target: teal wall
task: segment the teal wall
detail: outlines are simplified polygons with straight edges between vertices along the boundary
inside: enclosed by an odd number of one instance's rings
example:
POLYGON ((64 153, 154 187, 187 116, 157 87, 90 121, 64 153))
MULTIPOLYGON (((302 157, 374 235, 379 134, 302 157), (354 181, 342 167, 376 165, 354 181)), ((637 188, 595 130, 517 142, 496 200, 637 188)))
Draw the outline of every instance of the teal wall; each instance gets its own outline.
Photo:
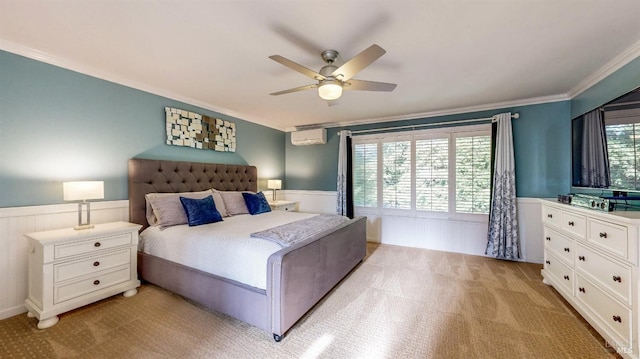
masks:
MULTIPOLYGON (((191 105, 88 76, 6 52, 0 50, 0 207, 63 203, 61 182, 69 180, 105 180, 105 200, 127 199, 127 160, 134 157, 160 159, 257 165, 260 178, 285 178, 285 133, 280 131, 223 115, 191 105), (180 108, 236 122, 237 152, 231 153, 165 145, 164 106, 180 108)), ((260 188, 267 187, 260 181, 260 188)))
MULTIPOLYGON (((501 112, 520 113, 520 118, 513 121, 514 151, 516 166, 517 196, 522 197, 553 197, 560 193, 568 193, 570 186, 570 140, 570 101, 558 102, 452 115, 363 126, 354 126, 344 129, 357 130, 438 122, 490 117, 501 112)), ((286 189, 299 189, 336 191, 338 147, 339 139, 337 133, 341 129, 328 129, 327 134, 328 141, 326 145, 296 146, 290 145, 290 134, 287 134, 286 157, 286 189)))
POLYGON ((571 102, 571 117, 575 118, 602 105, 623 95, 631 90, 640 86, 640 56, 604 79, 600 81, 576 97, 571 102))

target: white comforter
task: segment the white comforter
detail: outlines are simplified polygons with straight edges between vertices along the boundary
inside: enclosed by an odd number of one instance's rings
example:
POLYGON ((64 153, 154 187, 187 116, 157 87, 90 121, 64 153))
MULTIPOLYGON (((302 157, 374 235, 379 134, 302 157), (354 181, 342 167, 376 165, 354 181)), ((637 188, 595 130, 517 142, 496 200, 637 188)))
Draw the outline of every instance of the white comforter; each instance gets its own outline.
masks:
POLYGON ((157 227, 149 227, 141 233, 140 244, 140 251, 210 273, 227 278, 261 289, 266 289, 267 269, 267 261, 270 255, 283 248, 279 244, 263 239, 251 237, 251 233, 268 229, 273 227, 316 216, 316 214, 295 212, 273 211, 257 215, 239 215, 225 218, 220 222, 193 227, 186 225, 180 225, 166 228, 162 231, 157 227))

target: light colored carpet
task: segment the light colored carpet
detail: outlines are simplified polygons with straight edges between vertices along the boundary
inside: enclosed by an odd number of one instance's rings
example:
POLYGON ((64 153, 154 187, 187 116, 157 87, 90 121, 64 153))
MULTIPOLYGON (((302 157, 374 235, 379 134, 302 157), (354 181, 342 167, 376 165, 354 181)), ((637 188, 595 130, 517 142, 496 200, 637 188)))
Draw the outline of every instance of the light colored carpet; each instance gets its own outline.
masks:
POLYGON ((281 343, 275 343, 270 334, 226 316, 216 313, 152 285, 143 285, 135 297, 125 298, 119 295, 62 315, 57 326, 44 330, 35 329, 36 319, 21 315, 0 321, 0 358, 357 358, 614 358, 603 341, 561 298, 554 290, 541 282, 540 265, 500 261, 475 256, 394 246, 369 244, 367 259, 295 326, 287 334, 281 343))

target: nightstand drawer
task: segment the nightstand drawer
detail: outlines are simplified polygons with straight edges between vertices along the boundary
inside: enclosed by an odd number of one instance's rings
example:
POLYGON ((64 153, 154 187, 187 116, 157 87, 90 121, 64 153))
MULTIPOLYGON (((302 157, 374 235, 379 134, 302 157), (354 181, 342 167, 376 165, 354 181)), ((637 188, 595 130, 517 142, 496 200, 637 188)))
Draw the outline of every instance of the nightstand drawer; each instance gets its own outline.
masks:
POLYGON ((130 266, 126 265, 114 270, 95 273, 95 275, 87 278, 66 284, 54 286, 54 305, 83 295, 91 293, 96 291, 131 279, 130 266))
POLYGON ((126 265, 130 263, 131 251, 127 249, 118 252, 107 254, 102 256, 89 258, 79 261, 54 265, 54 282, 59 282, 97 272, 122 265, 126 265))
POLYGON ((87 254, 110 248, 126 245, 131 245, 132 241, 132 237, 131 233, 127 233, 118 235, 105 237, 100 237, 89 240, 66 244, 55 245, 54 250, 54 258, 57 259, 68 257, 76 255, 87 254))

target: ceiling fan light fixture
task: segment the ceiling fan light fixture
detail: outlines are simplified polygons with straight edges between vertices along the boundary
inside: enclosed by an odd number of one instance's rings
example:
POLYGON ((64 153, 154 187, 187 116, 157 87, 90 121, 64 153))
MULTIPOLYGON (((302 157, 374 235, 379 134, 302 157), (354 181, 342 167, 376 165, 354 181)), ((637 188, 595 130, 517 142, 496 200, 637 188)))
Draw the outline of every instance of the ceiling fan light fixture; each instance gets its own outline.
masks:
POLYGON ((318 93, 321 98, 325 100, 335 100, 341 97, 343 88, 341 82, 337 80, 325 80, 318 88, 318 93))

